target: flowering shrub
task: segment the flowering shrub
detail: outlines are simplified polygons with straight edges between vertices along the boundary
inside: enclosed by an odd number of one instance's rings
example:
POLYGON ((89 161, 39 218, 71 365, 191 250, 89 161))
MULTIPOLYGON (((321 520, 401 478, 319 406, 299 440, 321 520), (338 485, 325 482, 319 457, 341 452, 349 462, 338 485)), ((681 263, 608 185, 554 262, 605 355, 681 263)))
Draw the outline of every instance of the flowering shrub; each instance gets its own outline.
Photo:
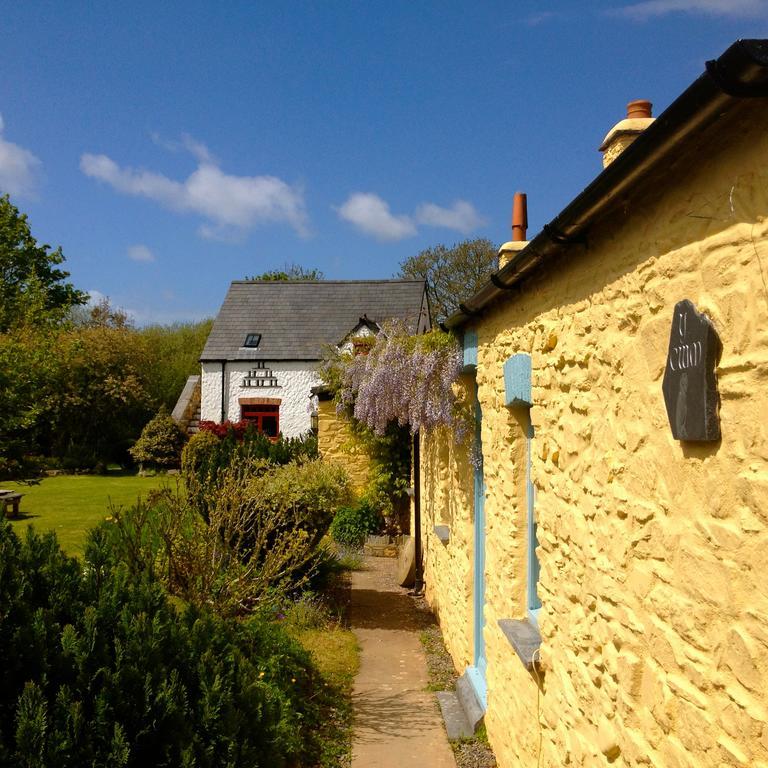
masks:
POLYGON ((302 463, 314 460, 318 455, 316 436, 310 433, 294 438, 284 438, 281 434, 274 443, 270 438, 256 430, 253 424, 246 422, 217 424, 213 422, 201 422, 213 426, 203 429, 190 439, 183 451, 181 464, 183 476, 189 498, 195 502, 203 516, 207 519, 207 495, 200 493, 217 484, 220 473, 226 471, 235 460, 264 460, 272 465, 283 465, 293 462, 302 463), (238 430, 243 423, 246 429, 238 430))
POLYGON ((441 426, 450 426, 463 432, 464 419, 456 401, 452 386, 459 376, 462 364, 460 348, 453 335, 437 330, 418 336, 409 335, 403 323, 391 323, 382 328, 369 354, 352 357, 348 355, 338 354, 326 363, 322 372, 326 385, 335 390, 338 409, 349 413, 372 429, 377 435, 383 435, 390 423, 406 426, 414 433, 419 429, 428 431, 441 426))
POLYGON ((458 399, 453 386, 460 374, 462 363, 461 350, 453 335, 437 330, 417 336, 410 335, 403 322, 391 322, 383 326, 368 354, 355 356, 334 350, 328 355, 320 373, 326 387, 334 395, 338 413, 350 416, 354 437, 363 444, 373 464, 365 494, 367 501, 383 513, 388 533, 397 533, 408 528, 409 509, 407 491, 410 481, 411 454, 407 430, 414 434, 419 430, 429 431, 443 426, 450 427, 456 440, 464 440, 471 432, 472 418, 465 404, 458 399))
POLYGON ((224 422, 220 423, 208 420, 202 420, 199 424, 199 428, 201 432, 209 432, 220 438, 224 438, 231 434, 240 442, 243 438, 250 422, 244 421, 232 422, 228 420, 224 422))

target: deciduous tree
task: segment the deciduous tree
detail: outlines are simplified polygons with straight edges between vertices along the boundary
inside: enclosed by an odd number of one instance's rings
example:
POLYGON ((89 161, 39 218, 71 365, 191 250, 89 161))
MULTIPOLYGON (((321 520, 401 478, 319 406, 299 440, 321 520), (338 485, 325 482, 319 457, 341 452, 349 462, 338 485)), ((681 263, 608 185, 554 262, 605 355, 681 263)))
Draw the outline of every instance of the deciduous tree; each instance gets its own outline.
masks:
POLYGON ((440 323, 456 310, 460 302, 472 296, 490 277, 498 268, 497 248, 491 241, 481 238, 458 243, 449 248, 444 245, 438 245, 421 251, 418 255, 408 258, 400 264, 400 277, 426 280, 430 291, 430 300, 433 319, 440 323))
POLYGON ((180 394, 188 376, 201 373, 199 359, 212 326, 212 319, 207 319, 196 322, 176 323, 169 325, 156 325, 143 327, 137 332, 147 345, 148 357, 148 386, 153 397, 156 402, 172 410, 180 394))
POLYGON ((306 268, 300 265, 294 264, 286 264, 283 269, 274 269, 255 276, 246 276, 246 280, 267 281, 320 281, 325 279, 324 273, 320 270, 316 268, 306 268))
POLYGON ((73 306, 86 303, 89 294, 77 289, 66 280, 69 273, 57 267, 65 261, 60 247, 54 250, 47 244, 39 245, 33 236, 26 215, 21 213, 10 201, 9 195, 0 197, 0 332, 5 331, 15 323, 22 321, 36 323, 61 320, 73 306))

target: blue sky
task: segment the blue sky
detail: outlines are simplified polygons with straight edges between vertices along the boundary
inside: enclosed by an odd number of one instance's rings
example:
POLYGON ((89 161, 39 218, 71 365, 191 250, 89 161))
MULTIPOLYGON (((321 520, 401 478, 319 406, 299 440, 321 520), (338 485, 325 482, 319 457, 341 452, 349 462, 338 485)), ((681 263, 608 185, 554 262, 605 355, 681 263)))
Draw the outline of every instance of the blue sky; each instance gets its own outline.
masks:
POLYGON ((140 324, 214 315, 230 281, 290 263, 321 269, 329 279, 393 277, 401 261, 427 247, 482 236, 498 243, 508 240, 511 199, 516 189, 528 192, 530 235, 556 215, 600 170, 599 143, 633 98, 649 98, 657 115, 731 43, 739 37, 768 37, 768 0, 678 0, 567 2, 224 2, 25 2, 4 5, 0 30, 0 187, 29 217, 37 240, 62 246, 74 284, 131 311, 140 324))

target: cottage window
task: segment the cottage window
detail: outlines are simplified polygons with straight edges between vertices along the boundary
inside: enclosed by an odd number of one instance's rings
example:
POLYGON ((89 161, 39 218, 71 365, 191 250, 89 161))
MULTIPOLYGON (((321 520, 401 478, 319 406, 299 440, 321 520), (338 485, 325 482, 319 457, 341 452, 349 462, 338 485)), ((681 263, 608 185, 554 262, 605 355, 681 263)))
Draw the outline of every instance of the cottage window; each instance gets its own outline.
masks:
POLYGON ((526 479, 527 511, 527 611, 529 616, 534 623, 538 624, 538 617, 541 607, 541 602, 538 595, 538 585, 540 574, 540 565, 536 550, 538 546, 537 529, 535 510, 535 488, 531 479, 531 439, 534 430, 531 425, 527 439, 527 475, 526 479))
POLYGON ((241 404, 241 419, 254 425, 259 432, 264 434, 272 439, 277 439, 279 432, 279 405, 265 404, 241 404))
POLYGON ((538 626, 538 617, 541 607, 538 591, 540 566, 536 551, 538 544, 535 508, 535 487, 532 481, 531 466, 535 433, 529 410, 532 405, 532 372, 531 359, 528 354, 520 353, 512 356, 506 360, 503 367, 505 391, 505 405, 516 410, 523 430, 518 439, 524 438, 526 527, 526 593, 525 598, 526 618, 522 620, 502 618, 497 622, 527 670, 533 670, 537 663, 536 659, 541 642, 538 626))
POLYGON ((251 348, 258 348, 261 340, 261 334, 254 333, 247 334, 244 342, 242 347, 251 348))

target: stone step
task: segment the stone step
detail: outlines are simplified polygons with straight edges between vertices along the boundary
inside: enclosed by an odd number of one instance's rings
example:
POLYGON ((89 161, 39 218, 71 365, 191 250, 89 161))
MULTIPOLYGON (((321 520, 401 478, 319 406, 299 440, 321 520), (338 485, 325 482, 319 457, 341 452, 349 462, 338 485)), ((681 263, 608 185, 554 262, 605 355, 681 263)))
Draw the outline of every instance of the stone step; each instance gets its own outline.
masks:
POLYGON ((484 716, 484 709, 466 672, 457 680, 455 692, 447 691, 438 692, 437 696, 449 740, 467 739, 473 736, 484 716))
POLYGON ((478 699, 473 686, 466 672, 456 681, 456 693, 459 701, 472 730, 473 734, 484 715, 484 708, 482 704, 478 699))
POLYGON ((189 435, 195 434, 199 432, 200 428, 199 426, 201 413, 199 407, 193 416, 187 424, 186 431, 189 435))
POLYGON ((439 691, 437 696, 444 722, 448 739, 452 741, 471 738, 475 732, 469 722, 456 693, 449 691, 439 691))

